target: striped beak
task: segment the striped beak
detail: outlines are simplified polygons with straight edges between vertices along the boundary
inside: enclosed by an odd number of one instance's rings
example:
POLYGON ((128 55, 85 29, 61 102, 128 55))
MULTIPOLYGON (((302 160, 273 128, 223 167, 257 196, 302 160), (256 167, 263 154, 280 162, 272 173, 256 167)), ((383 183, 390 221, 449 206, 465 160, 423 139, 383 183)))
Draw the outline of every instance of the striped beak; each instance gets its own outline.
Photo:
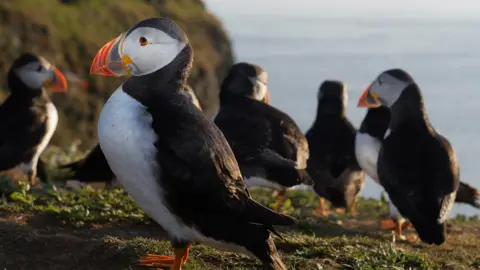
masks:
POLYGON ((90 70, 90 74, 98 75, 103 76, 113 76, 118 77, 126 75, 129 73, 128 65, 133 63, 131 59, 128 55, 122 53, 122 49, 126 36, 124 32, 121 35, 105 44, 98 52, 95 57, 92 63, 90 70))

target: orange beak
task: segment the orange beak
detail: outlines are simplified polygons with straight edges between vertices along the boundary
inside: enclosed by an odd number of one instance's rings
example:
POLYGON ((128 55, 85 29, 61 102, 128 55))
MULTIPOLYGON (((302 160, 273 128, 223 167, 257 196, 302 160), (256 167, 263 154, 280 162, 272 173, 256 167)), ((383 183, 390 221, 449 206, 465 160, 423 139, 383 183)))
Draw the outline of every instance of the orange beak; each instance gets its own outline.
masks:
POLYGON ((95 57, 92 63, 90 70, 90 74, 93 74, 103 76, 116 76, 116 77, 125 75, 129 74, 126 65, 132 63, 131 59, 126 55, 122 54, 121 50, 125 39, 125 34, 121 34, 121 35, 105 44, 98 52, 95 57))
POLYGON ((375 97, 370 93, 371 87, 371 85, 365 89, 359 99, 358 104, 357 102, 357 107, 372 108, 376 108, 381 106, 381 102, 375 97))
POLYGON ((53 92, 67 92, 67 86, 68 88, 67 82, 63 73, 56 68, 52 66, 53 77, 52 79, 45 82, 45 86, 53 92))

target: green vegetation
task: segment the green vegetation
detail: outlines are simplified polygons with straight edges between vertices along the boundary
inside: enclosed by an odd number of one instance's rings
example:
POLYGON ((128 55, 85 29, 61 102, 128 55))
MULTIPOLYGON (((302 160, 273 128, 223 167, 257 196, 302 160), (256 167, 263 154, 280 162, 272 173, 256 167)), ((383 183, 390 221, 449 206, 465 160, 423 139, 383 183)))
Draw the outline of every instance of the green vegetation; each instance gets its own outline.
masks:
MULTIPOLYGON (((172 254, 169 242, 165 241, 165 233, 139 209, 122 189, 109 191, 87 188, 70 191, 50 185, 42 189, 30 188, 24 184, 15 184, 6 176, 0 176, 0 186, 2 201, 0 205, 0 266, 10 269, 20 266, 39 265, 37 269, 142 269, 136 265, 136 260, 145 253, 172 254), (39 255, 37 246, 44 247, 39 255)), ((299 224, 290 228, 279 228, 285 239, 276 238, 277 247, 289 269, 443 269, 478 268, 480 264, 480 248, 478 244, 480 236, 480 223, 477 217, 459 217, 450 225, 448 243, 439 247, 420 244, 414 245, 398 241, 394 243, 390 234, 378 231, 378 219, 387 213, 387 205, 383 202, 371 199, 361 199, 359 203, 359 215, 354 217, 344 214, 331 215, 327 218, 313 217, 310 212, 317 206, 317 200, 310 191, 289 191, 283 210, 299 219, 299 224)), ((220 251, 201 245, 196 245, 191 250, 191 256, 184 269, 255 269, 261 266, 256 259, 239 254, 220 251)), ((276 197, 269 190, 253 189, 252 196, 260 202, 273 206, 276 197)))
POLYGON ((87 150, 96 142, 96 120, 105 100, 121 83, 123 79, 107 78, 88 75, 91 62, 101 46, 142 19, 158 16, 171 18, 177 22, 187 33, 194 49, 195 55, 194 65, 189 82, 198 95, 205 112, 210 115, 217 109, 218 86, 233 61, 230 42, 219 21, 206 10, 202 2, 198 0, 83 0, 65 4, 58 0, 2 0, 0 4, 0 27, 3 41, 0 44, 0 104, 5 97, 7 88, 6 81, 6 74, 11 63, 24 51, 29 51, 43 56, 60 68, 70 70, 81 78, 89 81, 89 88, 83 88, 79 83, 69 83, 69 93, 51 96, 59 111, 60 116, 59 125, 52 141, 54 145, 65 147, 69 145, 73 139, 80 139, 83 143, 80 147, 87 150))

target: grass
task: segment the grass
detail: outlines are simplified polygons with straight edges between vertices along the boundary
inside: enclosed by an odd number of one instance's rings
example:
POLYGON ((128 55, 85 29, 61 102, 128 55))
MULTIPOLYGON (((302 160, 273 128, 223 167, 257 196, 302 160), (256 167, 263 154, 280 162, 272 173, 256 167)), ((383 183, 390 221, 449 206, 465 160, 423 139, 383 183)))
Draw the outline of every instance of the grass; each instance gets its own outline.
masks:
MULTIPOLYGON (((87 188, 70 191, 50 185, 42 189, 28 188, 26 184, 15 183, 6 176, 0 176, 0 186, 2 201, 0 205, 0 266, 9 269, 29 269, 35 265, 35 269, 142 269, 136 265, 136 260, 144 253, 173 254, 170 245, 163 230, 143 213, 121 188, 109 191, 87 188)), ((290 228, 279 228, 284 239, 276 238, 276 245, 289 269, 474 269, 480 267, 480 223, 477 217, 460 216, 453 219, 450 226, 448 243, 438 247, 421 244, 393 243, 391 234, 378 231, 377 220, 387 213, 387 205, 381 201, 370 199, 361 199, 359 203, 359 215, 354 217, 344 214, 331 215, 327 218, 314 217, 310 213, 317 205, 317 200, 310 191, 295 190, 287 193, 288 198, 283 207, 284 211, 300 220, 299 224, 290 228)), ((191 250, 191 255, 184 269, 255 269, 261 267, 256 259, 239 254, 220 251, 201 245, 195 245, 191 250)), ((276 199, 269 190, 253 189, 252 196, 260 202, 272 206, 276 199)))

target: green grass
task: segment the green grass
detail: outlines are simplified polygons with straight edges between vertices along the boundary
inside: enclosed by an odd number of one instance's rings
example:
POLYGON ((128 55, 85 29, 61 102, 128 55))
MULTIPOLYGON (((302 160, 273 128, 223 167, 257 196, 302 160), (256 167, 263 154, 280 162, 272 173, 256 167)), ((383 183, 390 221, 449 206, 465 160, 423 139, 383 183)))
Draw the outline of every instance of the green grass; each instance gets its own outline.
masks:
MULTIPOLYGON (((15 184, 7 177, 0 178, 0 188, 3 197, 0 210, 4 219, 0 224, 0 247, 6 259, 10 257, 8 266, 16 265, 22 256, 32 256, 26 251, 34 244, 44 243, 47 239, 54 250, 44 252, 54 253, 59 247, 66 250, 75 249, 76 262, 84 261, 85 267, 75 269, 139 269, 135 263, 139 256, 146 253, 173 254, 169 242, 162 240, 165 236, 164 232, 141 211, 122 189, 107 191, 88 188, 70 191, 50 185, 42 189, 28 189, 27 185, 15 184), (11 245, 17 245, 21 248, 25 239, 24 251, 11 250, 11 245), (59 231, 63 232, 61 238, 57 235, 59 231), (25 224, 17 220, 28 220, 25 224), (76 250, 81 245, 82 252, 76 250), (74 237, 81 239, 73 241, 74 237)), ((388 233, 379 232, 376 223, 381 216, 387 214, 387 205, 383 202, 371 199, 361 199, 359 203, 359 215, 354 217, 346 214, 331 215, 328 219, 311 216, 311 210, 317 207, 317 200, 310 191, 292 191, 287 193, 288 198, 283 207, 284 211, 300 220, 298 225, 288 228, 279 228, 284 239, 276 238, 276 245, 289 269, 319 269, 317 264, 326 269, 441 269, 448 266, 459 268, 472 268, 480 266, 480 249, 478 245, 480 226, 478 218, 460 216, 452 222, 451 236, 448 243, 439 247, 420 244, 413 245, 401 242, 393 243, 388 233)), ((258 261, 245 255, 220 251, 201 245, 196 245, 192 247, 190 259, 183 269, 255 269, 261 266, 258 261)), ((275 196, 268 190, 254 189, 251 195, 260 202, 273 207, 275 196)), ((50 263, 67 267, 71 262, 62 257, 54 257, 50 263)), ((0 250, 0 262, 2 257, 0 250)))

